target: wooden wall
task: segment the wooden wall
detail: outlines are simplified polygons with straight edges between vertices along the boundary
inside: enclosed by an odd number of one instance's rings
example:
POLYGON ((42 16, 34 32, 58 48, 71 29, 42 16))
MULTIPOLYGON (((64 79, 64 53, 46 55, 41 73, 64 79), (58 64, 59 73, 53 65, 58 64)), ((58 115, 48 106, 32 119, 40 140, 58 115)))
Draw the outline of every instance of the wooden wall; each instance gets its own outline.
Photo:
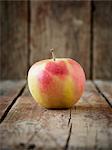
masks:
POLYGON ((93 15, 94 13, 93 20, 94 18, 93 22, 94 26, 93 24, 93 77, 96 78, 108 79, 112 79, 112 1, 105 2, 107 1, 102 2, 98 1, 100 2, 94 2, 94 10, 93 15))
POLYGON ((84 68, 86 75, 88 79, 112 79, 112 49, 112 2, 98 1, 72 1, 62 1, 50 0, 34 1, 28 0, 30 1, 0 1, 0 79, 17 79, 26 78, 28 69, 34 62, 44 59, 50 58, 51 56, 48 50, 53 47, 58 58, 59 57, 70 57, 78 61, 84 68))
POLYGON ((0 1, 0 55, 0 78, 3 79, 9 79, 24 78, 26 74, 27 69, 27 65, 28 45, 28 11, 27 2, 4 1, 0 1))

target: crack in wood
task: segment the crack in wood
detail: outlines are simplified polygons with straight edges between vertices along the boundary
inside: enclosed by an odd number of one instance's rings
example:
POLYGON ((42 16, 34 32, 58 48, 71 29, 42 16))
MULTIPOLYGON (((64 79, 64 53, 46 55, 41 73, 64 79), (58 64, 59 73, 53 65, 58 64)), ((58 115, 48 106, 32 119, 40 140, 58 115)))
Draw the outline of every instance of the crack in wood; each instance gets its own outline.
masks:
POLYGON ((90 24, 90 79, 93 80, 94 74, 94 69, 93 64, 94 66, 93 62, 94 64, 93 60, 94 62, 94 53, 93 52, 94 48, 93 44, 94 40, 94 35, 93 31, 94 27, 94 4, 93 0, 91 2, 91 8, 90 15, 91 13, 90 19, 91 23, 90 24))
POLYGON ((27 34, 28 34, 27 38, 28 46, 28 50, 27 63, 27 74, 30 67, 30 63, 31 51, 31 46, 30 48, 31 42, 31 7, 30 0, 28 0, 27 4, 28 2, 28 27, 27 34))
POLYGON ((71 119, 71 108, 70 111, 68 123, 68 127, 70 125, 71 119))
MULTIPOLYGON (((69 146, 70 137, 71 137, 72 128, 72 124, 71 120, 72 118, 71 114, 72 112, 72 108, 70 108, 69 118, 68 123, 69 131, 68 135, 64 149, 65 150, 67 150, 69 146), (70 127, 69 128, 69 126, 70 126, 70 127)), ((74 107, 75 107, 75 106, 74 105, 74 107)))
POLYGON ((108 99, 105 95, 100 89, 97 84, 93 81, 93 83, 96 89, 100 95, 104 98, 111 108, 112 108, 112 105, 108 99))
POLYGON ((11 109, 17 100, 23 93, 26 86, 26 82, 17 94, 12 100, 11 105, 10 103, 1 117, 0 120, 0 124, 3 122, 6 117, 8 113, 11 109))
POLYGON ((65 150, 67 150, 69 146, 69 143, 72 131, 72 124, 71 122, 68 135, 64 149, 65 150))

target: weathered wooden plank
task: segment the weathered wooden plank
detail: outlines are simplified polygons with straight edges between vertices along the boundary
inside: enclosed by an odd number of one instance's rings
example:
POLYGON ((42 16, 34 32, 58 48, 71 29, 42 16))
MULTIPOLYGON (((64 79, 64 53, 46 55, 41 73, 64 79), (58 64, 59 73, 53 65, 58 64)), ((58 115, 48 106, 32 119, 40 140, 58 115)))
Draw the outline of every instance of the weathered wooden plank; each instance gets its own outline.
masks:
POLYGON ((29 149, 33 146, 34 148, 41 149, 64 149, 69 131, 68 122, 70 115, 70 110, 48 110, 41 107, 37 105, 37 104, 33 99, 32 97, 28 97, 29 94, 26 88, 25 94, 18 99, 9 113, 2 124, 0 126, 0 143, 1 149, 8 148, 9 150, 12 149, 29 149))
POLYGON ((20 91, 23 87, 25 85, 25 81, 24 80, 18 81, 12 81, 8 80, 10 81, 0 81, 0 118, 2 117, 7 108, 17 96, 18 95, 20 91))
POLYGON ((28 27, 27 29, 28 23, 28 16, 27 1, 0 1, 0 79, 16 79, 25 78, 27 71, 27 57, 28 45, 27 41, 28 37, 28 27))
POLYGON ((22 96, 26 96, 31 97, 31 94, 28 87, 28 83, 27 82, 26 87, 22 95, 22 96))
POLYGON ((93 25, 93 58, 94 56, 93 65, 93 75, 94 79, 112 79, 112 54, 111 50, 112 46, 112 12, 112 1, 94 1, 94 7, 93 18, 94 16, 93 25))
POLYGON ((41 59, 51 58, 49 50, 51 48, 53 48, 57 51, 55 52, 57 57, 70 57, 77 60, 84 68, 86 73, 87 77, 89 77, 90 71, 89 66, 90 68, 90 57, 89 59, 90 53, 90 6, 90 2, 89 0, 87 1, 36 1, 31 1, 31 61, 30 59, 31 64, 36 61, 43 60, 41 59))
POLYGON ((78 103, 77 103, 76 107, 73 108, 71 114, 72 132, 69 144, 69 149, 85 149, 89 150, 103 149, 109 150, 112 149, 112 110, 111 108, 105 100, 98 92, 95 88, 94 84, 93 84, 90 82, 88 82, 87 88, 85 93, 78 103))
POLYGON ((97 86, 101 92, 107 99, 109 101, 112 107, 112 81, 106 81, 96 80, 95 82, 97 86))
POLYGON ((71 110, 47 110, 43 108, 36 104, 32 97, 28 96, 27 97, 28 91, 26 90, 25 94, 18 99, 13 107, 7 116, 4 121, 0 126, 0 135, 1 139, 0 141, 1 149, 5 148, 14 149, 27 149, 32 147, 36 149, 62 149, 66 148, 71 149, 110 149, 112 146, 112 113, 111 109, 100 94, 96 90, 94 85, 89 81, 86 86, 86 90, 83 96, 77 104, 71 111, 71 117, 69 113, 71 110), (68 122, 70 121, 69 125, 72 124, 72 130, 70 133, 70 125, 68 128, 68 122), (69 135, 71 136, 69 140, 69 135))

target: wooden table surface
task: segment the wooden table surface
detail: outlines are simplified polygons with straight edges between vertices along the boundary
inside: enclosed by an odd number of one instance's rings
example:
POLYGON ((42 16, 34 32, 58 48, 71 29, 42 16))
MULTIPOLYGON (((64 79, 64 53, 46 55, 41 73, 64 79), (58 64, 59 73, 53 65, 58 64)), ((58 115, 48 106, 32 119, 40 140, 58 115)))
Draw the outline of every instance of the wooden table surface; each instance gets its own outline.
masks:
POLYGON ((0 84, 0 150, 19 150, 23 149, 27 150, 34 149, 53 150, 51 149, 61 150, 59 149, 68 150, 84 150, 105 149, 112 150, 112 81, 102 81, 96 80, 98 81, 87 81, 85 91, 83 95, 79 101, 72 109, 60 110, 48 110, 39 106, 33 99, 30 94, 28 90, 27 85, 25 81, 1 81, 0 84))

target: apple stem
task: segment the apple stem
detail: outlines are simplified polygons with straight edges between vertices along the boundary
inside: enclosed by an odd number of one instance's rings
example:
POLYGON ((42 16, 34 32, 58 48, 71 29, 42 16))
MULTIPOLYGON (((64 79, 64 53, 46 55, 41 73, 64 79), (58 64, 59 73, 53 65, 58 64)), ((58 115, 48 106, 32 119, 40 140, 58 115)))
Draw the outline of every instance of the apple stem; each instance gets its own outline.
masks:
POLYGON ((55 61, 56 60, 54 52, 54 51, 53 47, 51 50, 50 48, 50 51, 52 55, 53 60, 55 61))

